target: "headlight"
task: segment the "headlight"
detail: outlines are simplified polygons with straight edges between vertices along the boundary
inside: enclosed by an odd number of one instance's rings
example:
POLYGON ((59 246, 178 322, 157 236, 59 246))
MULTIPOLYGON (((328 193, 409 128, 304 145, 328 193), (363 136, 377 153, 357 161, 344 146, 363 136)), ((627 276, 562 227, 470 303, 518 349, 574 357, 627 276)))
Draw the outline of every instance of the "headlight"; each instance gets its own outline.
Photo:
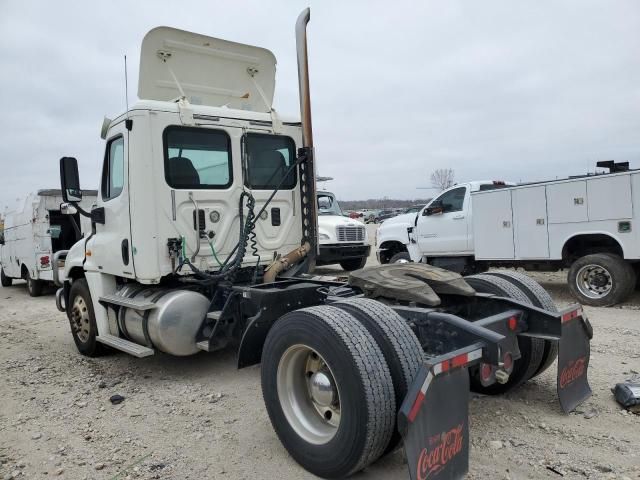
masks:
POLYGON ((322 240, 329 240, 330 238, 330 236, 326 234, 322 233, 319 234, 319 239, 322 240))

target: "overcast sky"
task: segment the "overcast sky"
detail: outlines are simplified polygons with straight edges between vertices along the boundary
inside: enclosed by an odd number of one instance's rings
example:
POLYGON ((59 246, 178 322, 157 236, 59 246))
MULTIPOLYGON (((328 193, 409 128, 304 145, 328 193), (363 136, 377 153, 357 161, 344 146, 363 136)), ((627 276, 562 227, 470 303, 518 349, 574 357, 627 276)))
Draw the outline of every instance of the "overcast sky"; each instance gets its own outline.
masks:
POLYGON ((294 23, 300 11, 309 4, 313 13, 309 28, 312 107, 319 174, 336 178, 325 186, 344 199, 392 197, 410 199, 433 194, 417 188, 430 186, 429 175, 436 168, 454 168, 457 181, 488 179, 532 181, 593 171, 596 160, 627 160, 640 168, 640 1, 485 1, 375 2, 221 1, 87 2, 0 0, 0 209, 31 190, 59 187, 58 158, 67 155, 78 157, 83 188, 97 188, 103 145, 99 135, 103 115, 113 117, 124 111, 123 54, 129 58, 130 100, 135 101, 140 41, 153 26, 165 25, 271 49, 278 59, 275 106, 280 113, 299 116, 295 58, 294 23))

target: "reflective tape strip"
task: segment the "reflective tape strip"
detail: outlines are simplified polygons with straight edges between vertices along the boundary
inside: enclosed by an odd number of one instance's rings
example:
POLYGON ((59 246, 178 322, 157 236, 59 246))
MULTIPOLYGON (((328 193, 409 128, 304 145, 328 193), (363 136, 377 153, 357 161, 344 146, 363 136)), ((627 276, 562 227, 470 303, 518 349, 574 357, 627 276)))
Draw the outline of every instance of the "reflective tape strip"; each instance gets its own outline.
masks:
POLYGON ((429 370, 421 388, 417 395, 413 405, 409 413, 408 418, 410 422, 414 421, 421 407, 427 392, 429 386, 433 378, 433 374, 429 370))

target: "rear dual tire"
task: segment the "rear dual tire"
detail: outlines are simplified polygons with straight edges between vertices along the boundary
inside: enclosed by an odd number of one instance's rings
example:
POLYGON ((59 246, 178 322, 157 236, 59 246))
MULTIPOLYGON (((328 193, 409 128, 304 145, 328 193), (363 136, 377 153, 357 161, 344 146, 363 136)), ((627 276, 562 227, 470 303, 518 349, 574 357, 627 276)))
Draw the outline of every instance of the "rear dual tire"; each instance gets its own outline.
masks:
MULTIPOLYGON (((505 384, 495 383, 488 386, 482 386, 477 369, 470 370, 470 386, 473 391, 489 395, 503 394, 519 386, 534 376, 541 366, 545 349, 545 342, 541 339, 529 337, 518 336, 517 340, 521 358, 515 361, 513 370, 505 384)), ((487 274, 480 274, 464 277, 468 284, 480 293, 487 293, 510 298, 523 302, 531 303, 525 293, 508 280, 487 274)))
POLYGON ((341 478, 355 473, 397 447, 401 438, 396 429, 397 412, 424 358, 420 343, 403 318, 383 303, 368 299, 348 299, 331 305, 307 308, 284 315, 271 329, 264 344, 262 360, 262 387, 265 404, 275 431, 292 457, 308 471, 325 478, 341 478), (340 419, 333 432, 321 423, 324 415, 314 415, 328 409, 334 419, 337 406, 340 419), (315 383, 318 379, 330 387, 327 396, 317 391, 315 383), (304 369, 312 384, 305 388, 304 369), (315 355, 324 363, 318 370, 315 355), (316 434, 304 424, 315 426, 316 434), (310 357, 300 359, 305 354, 310 357))
POLYGON ((382 352, 365 327, 346 311, 330 306, 317 306, 290 312, 279 319, 271 329, 263 347, 261 374, 263 397, 272 425, 281 442, 296 461, 311 473, 326 478, 341 478, 359 471, 377 459, 386 449, 394 430, 396 409, 392 379, 382 352), (340 421, 330 425, 337 414, 340 421))
MULTIPOLYGON (((533 279, 527 275, 516 271, 501 270, 489 272, 486 274, 502 278, 510 282, 524 293, 527 297, 532 305, 553 312, 558 312, 557 308, 553 300, 547 291, 533 279)), ((558 341, 544 340, 544 350, 541 363, 537 370, 533 376, 538 376, 550 367, 556 359, 558 355, 558 341)))

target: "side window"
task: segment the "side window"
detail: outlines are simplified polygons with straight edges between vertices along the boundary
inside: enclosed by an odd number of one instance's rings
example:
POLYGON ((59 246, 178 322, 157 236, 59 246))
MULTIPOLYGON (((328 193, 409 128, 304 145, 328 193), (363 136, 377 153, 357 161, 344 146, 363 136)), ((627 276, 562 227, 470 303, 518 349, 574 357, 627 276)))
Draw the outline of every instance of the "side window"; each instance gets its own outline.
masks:
POLYGON ((229 137, 225 131, 202 128, 179 127, 173 126, 165 129, 164 136, 165 179, 170 187, 181 189, 217 189, 229 187, 232 182, 232 167, 229 137))
POLYGON ((440 202, 444 213, 460 211, 463 209, 464 202, 466 191, 466 187, 460 187, 455 189, 448 191, 441 195, 435 202, 440 202))
MULTIPOLYGON (((247 186, 257 189, 273 189, 281 182, 288 169, 296 161, 295 150, 295 144, 291 138, 278 135, 259 134, 249 133, 244 137, 244 145, 248 163, 247 186)), ((280 189, 291 189, 295 187, 297 175, 295 169, 287 176, 280 189)))
POLYGON ((124 185, 124 138, 121 136, 110 140, 107 144, 103 169, 102 188, 102 196, 103 200, 109 200, 118 196, 122 192, 124 185))

